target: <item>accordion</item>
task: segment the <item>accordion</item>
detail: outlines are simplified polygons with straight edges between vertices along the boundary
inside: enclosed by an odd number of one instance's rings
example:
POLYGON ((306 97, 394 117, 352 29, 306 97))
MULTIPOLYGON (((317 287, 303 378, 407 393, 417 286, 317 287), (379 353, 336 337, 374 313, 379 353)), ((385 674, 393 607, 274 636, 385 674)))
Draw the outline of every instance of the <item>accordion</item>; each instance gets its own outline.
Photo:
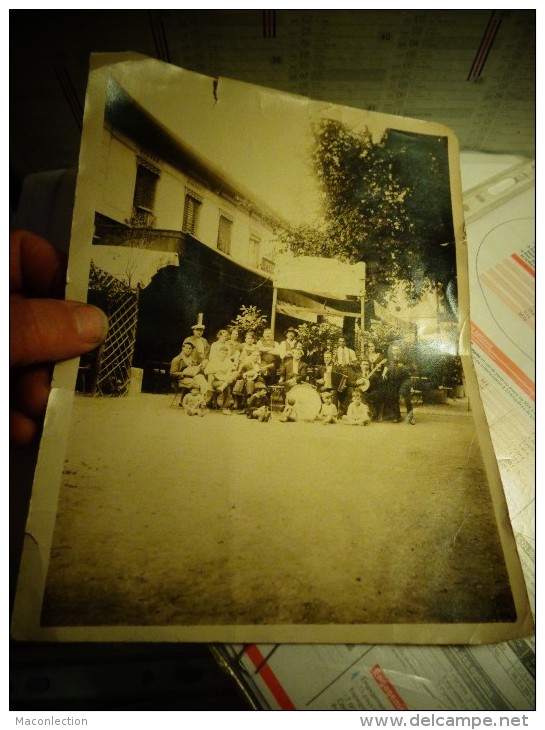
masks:
POLYGON ((348 378, 344 373, 336 371, 332 371, 331 376, 332 387, 339 393, 341 393, 345 390, 347 386, 348 378))

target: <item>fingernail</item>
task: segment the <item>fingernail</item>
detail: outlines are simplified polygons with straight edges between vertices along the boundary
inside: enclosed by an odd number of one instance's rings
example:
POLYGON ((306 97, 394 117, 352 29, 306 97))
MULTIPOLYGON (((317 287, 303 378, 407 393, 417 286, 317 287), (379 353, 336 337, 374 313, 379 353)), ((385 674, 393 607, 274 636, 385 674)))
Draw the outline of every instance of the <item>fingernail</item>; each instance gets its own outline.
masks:
POLYGON ((103 311, 98 308, 91 305, 81 304, 74 307, 73 312, 79 336, 82 342, 93 343, 97 344, 102 342, 106 337, 108 330, 108 320, 103 311))

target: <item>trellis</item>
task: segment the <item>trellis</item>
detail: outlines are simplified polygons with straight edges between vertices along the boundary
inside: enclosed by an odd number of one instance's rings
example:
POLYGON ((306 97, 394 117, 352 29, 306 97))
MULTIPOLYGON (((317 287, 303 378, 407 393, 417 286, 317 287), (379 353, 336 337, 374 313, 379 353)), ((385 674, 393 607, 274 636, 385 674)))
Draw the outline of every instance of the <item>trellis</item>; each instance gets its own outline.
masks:
POLYGON ((139 290, 132 290, 115 277, 91 263, 90 288, 96 291, 101 291, 105 294, 109 327, 108 336, 98 352, 95 377, 92 391, 93 395, 113 397, 126 395, 130 386, 132 361, 134 353, 137 327, 139 290))

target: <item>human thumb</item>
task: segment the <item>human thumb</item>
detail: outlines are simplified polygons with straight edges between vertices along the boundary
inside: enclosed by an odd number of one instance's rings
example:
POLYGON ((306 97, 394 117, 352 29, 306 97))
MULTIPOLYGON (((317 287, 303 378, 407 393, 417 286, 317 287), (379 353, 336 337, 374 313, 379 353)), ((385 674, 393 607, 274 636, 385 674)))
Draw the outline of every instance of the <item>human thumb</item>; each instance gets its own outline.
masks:
POLYGON ((63 360, 80 355, 97 347, 106 338, 108 327, 107 316, 97 307, 79 302, 48 299, 27 299, 18 295, 11 295, 10 300, 10 366, 24 366, 35 363, 63 360))

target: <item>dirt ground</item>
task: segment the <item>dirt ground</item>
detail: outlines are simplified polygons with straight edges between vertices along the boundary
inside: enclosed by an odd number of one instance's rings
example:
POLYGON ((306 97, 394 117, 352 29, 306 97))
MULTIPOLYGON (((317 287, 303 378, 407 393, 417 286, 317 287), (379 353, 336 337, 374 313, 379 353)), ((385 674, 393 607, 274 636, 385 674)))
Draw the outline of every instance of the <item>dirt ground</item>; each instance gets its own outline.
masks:
POLYGON ((467 622, 513 620, 513 605, 471 417, 466 400, 417 408, 417 424, 370 423, 367 427, 278 422, 278 413, 268 424, 211 411, 204 418, 190 417, 170 404, 171 396, 144 394, 120 399, 97 399, 76 395, 70 445, 65 465, 42 621, 50 625, 153 625, 326 623, 467 622))

